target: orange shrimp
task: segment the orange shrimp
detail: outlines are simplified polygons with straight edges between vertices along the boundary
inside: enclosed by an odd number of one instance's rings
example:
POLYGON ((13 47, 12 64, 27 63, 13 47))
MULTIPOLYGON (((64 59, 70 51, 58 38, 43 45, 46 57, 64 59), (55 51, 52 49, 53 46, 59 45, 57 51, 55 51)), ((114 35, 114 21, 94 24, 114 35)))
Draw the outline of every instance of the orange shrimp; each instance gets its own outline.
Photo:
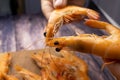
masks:
POLYGON ((87 20, 86 20, 85 24, 89 26, 94 28, 103 29, 107 31, 110 35, 106 36, 108 35, 104 36, 100 36, 93 34, 81 34, 77 36, 70 36, 66 37, 54 38, 47 42, 46 45, 54 47, 57 47, 56 50, 59 51, 65 47, 67 47, 73 50, 81 52, 90 53, 100 56, 103 58, 107 59, 111 59, 120 60, 120 48, 119 50, 120 46, 120 30, 114 26, 106 22, 100 21, 89 19, 87 20))
POLYGON ((2 80, 20 80, 15 77, 16 76, 8 75, 4 74, 4 79, 2 80))
POLYGON ((88 72, 88 67, 86 63, 81 59, 77 57, 73 54, 67 51, 64 50, 60 52, 61 54, 61 56, 52 55, 51 56, 49 52, 45 53, 43 58, 42 59, 42 55, 41 53, 37 54, 33 54, 32 57, 38 65, 40 68, 41 66, 41 70, 42 76, 41 74, 42 80, 47 80, 45 79, 50 80, 90 80, 90 79, 87 74, 88 72), (52 56, 52 60, 51 58, 52 56), (42 62, 42 66, 41 64, 42 62))
POLYGON ((60 9, 58 9, 54 10, 51 14, 47 25, 45 31, 44 36, 46 36, 46 42, 54 36, 54 35, 63 24, 69 23, 77 20, 81 20, 87 16, 88 18, 98 20, 99 19, 99 15, 96 11, 86 8, 74 6, 70 6, 60 9))
POLYGON ((7 74, 9 70, 9 66, 11 59, 11 54, 7 53, 3 53, 5 54, 0 54, 0 80, 2 80, 5 73, 6 74, 7 74))

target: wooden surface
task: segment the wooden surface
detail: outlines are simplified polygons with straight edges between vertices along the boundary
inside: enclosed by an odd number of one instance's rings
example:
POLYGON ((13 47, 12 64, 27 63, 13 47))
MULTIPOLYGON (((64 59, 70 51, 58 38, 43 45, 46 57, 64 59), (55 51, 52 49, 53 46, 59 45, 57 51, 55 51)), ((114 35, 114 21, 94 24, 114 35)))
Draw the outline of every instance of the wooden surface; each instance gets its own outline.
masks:
MULTIPOLYGON (((24 15, 19 17, 18 16, 14 17, 4 17, 0 18, 0 52, 11 52, 22 50, 31 50, 45 48, 44 38, 43 34, 45 25, 46 25, 46 21, 44 17, 39 15, 32 15, 28 16, 24 15)), ((88 73, 91 79, 92 80, 115 80, 106 66, 103 71, 101 71, 101 67, 103 63, 100 57, 95 56, 88 54, 80 53, 76 52, 76 56, 77 55, 81 58, 85 60, 89 67, 89 73, 88 73)), ((102 31, 95 29, 94 29, 87 27, 83 24, 79 22, 77 22, 63 26, 57 34, 56 36, 63 36, 76 35, 75 31, 76 31, 80 33, 96 33, 94 34, 102 35, 103 33, 102 31)), ((103 17, 102 20, 105 20, 103 17)), ((17 55, 16 56, 17 58, 17 55)))

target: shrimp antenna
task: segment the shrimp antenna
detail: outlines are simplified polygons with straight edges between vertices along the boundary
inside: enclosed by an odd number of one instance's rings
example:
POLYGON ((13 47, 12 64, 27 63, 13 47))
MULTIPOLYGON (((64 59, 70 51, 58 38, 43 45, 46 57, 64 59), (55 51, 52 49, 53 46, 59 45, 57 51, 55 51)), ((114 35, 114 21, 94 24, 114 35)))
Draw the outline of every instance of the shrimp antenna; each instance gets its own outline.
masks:
POLYGON ((109 61, 111 62, 106 62, 102 65, 101 70, 102 72, 107 64, 108 65, 115 63, 117 61, 109 61))
POLYGON ((28 49, 35 44, 45 39, 46 38, 42 38, 44 39, 36 40, 32 43, 23 49, 28 49))
POLYGON ((57 68, 59 69, 59 68, 55 62, 52 56, 51 55, 51 51, 49 47, 49 50, 51 59, 57 68))
POLYGON ((45 48, 41 54, 41 58, 42 56, 41 61, 41 65, 42 67, 43 59, 46 49, 46 45, 45 48))

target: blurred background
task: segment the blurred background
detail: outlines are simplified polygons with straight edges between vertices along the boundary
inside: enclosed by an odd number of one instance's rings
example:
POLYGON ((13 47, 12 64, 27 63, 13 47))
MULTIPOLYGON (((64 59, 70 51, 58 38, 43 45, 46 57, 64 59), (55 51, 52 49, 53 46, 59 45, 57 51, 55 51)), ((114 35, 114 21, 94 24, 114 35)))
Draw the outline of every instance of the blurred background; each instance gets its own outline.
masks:
MULTIPOLYGON (((40 0, 0 0, 0 16, 16 15, 27 14, 41 14, 41 10, 40 5, 40 3, 41 5, 40 0)), ((86 4, 85 2, 85 6, 89 6, 91 3, 91 1, 93 1, 97 7, 98 7, 108 20, 115 25, 119 26, 120 22, 120 18, 119 16, 120 12, 119 7, 120 9, 120 0, 114 0, 116 1, 112 0, 107 1, 109 0, 85 0, 86 4)))
POLYGON ((40 11, 40 0, 0 0, 0 16, 12 15, 16 15, 19 14, 17 15, 24 14, 33 14, 40 13, 41 9, 40 11))

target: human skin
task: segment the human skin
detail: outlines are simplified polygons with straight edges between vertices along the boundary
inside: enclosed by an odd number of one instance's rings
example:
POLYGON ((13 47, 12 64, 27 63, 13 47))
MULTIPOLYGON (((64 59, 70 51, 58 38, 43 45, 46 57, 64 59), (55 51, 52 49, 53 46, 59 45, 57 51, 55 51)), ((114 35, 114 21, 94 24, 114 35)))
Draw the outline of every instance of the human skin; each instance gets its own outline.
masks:
POLYGON ((62 8, 66 6, 70 5, 83 6, 85 2, 85 0, 41 0, 41 5, 42 11, 44 15, 48 20, 51 13, 54 9, 62 8))

